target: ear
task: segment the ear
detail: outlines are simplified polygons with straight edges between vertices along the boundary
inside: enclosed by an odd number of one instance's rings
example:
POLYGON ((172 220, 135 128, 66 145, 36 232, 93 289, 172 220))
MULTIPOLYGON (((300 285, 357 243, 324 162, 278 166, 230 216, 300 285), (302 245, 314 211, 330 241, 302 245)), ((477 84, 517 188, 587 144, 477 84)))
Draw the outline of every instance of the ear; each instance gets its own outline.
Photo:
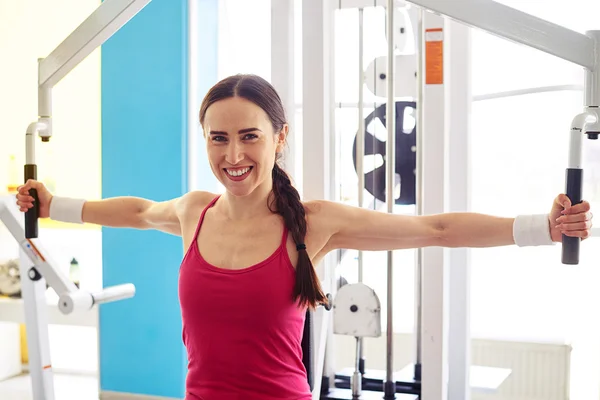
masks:
POLYGON ((280 131, 277 136, 277 148, 276 152, 279 153, 283 153, 286 140, 289 130, 289 125, 285 124, 280 131))

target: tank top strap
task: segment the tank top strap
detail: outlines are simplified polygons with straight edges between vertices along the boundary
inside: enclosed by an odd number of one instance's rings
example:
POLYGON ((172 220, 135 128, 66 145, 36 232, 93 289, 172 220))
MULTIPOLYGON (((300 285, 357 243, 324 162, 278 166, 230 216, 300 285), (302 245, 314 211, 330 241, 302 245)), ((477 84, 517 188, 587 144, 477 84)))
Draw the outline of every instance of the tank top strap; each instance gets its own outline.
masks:
POLYGON ((287 227, 284 222, 283 229, 284 227, 283 232, 280 245, 283 249, 287 249, 287 241, 289 232, 287 227))
POLYGON ((200 229, 204 219, 206 213, 208 209, 214 205, 216 201, 220 198, 221 195, 218 195, 214 198, 213 198, 203 210, 200 216, 196 229, 193 239, 193 243, 197 240, 200 229))

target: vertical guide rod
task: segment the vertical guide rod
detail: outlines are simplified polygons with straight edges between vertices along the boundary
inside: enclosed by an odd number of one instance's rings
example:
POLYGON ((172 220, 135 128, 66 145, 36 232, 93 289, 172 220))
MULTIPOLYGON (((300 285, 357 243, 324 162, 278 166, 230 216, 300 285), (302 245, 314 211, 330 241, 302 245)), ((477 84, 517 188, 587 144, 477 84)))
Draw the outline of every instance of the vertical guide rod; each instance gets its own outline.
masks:
MULTIPOLYGON (((424 11, 420 7, 418 11, 417 48, 417 103, 416 146, 416 212, 418 216, 423 214, 423 139, 423 91, 425 79, 424 72, 424 40, 423 35, 424 29, 423 25, 424 11)), ((421 347, 422 325, 422 268, 423 252, 422 248, 417 248, 416 253, 415 278, 415 336, 416 346, 414 380, 421 381, 421 367, 422 351, 421 347)))
MULTIPOLYGON (((359 38, 358 49, 358 71, 359 75, 358 94, 358 126, 356 150, 356 166, 358 178, 358 207, 363 207, 364 188, 365 184, 364 179, 364 145, 365 130, 363 105, 364 93, 363 60, 364 43, 363 38, 363 8, 358 8, 358 34, 359 38)), ((362 251, 358 250, 358 282, 363 282, 363 256, 362 251)))
MULTIPOLYGON (((359 77, 358 90, 358 129, 356 143, 356 165, 358 180, 358 207, 363 208, 365 182, 364 175, 364 163, 365 131, 363 103, 364 96, 363 55, 364 49, 363 16, 363 8, 358 8, 358 34, 359 38, 358 49, 358 67, 359 77)), ((363 375, 365 371, 363 352, 363 340, 361 337, 357 346, 357 357, 359 361, 358 369, 363 375)), ((363 283, 363 252, 358 250, 358 282, 363 283)))
MULTIPOLYGON (((386 200, 388 213, 393 213, 395 201, 394 195, 395 177, 395 151, 396 111, 394 93, 394 80, 395 65, 394 42, 394 0, 387 0, 386 19, 386 30, 388 42, 387 55, 387 75, 386 79, 387 87, 386 124, 388 134, 386 144, 386 200)), ((395 383, 393 375, 393 260, 393 251, 387 251, 387 317, 386 332, 387 336, 386 363, 386 378, 384 384, 384 399, 395 399, 395 383)))

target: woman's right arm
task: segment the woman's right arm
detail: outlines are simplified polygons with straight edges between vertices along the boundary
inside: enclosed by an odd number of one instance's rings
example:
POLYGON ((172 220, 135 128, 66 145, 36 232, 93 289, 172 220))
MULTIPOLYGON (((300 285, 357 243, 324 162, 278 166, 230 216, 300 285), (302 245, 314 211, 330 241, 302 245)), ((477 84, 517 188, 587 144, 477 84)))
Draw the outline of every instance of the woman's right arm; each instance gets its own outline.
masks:
POLYGON ((95 224, 110 227, 118 227, 140 229, 153 229, 180 236, 181 232, 180 221, 178 215, 178 204, 182 198, 176 198, 168 201, 158 202, 136 197, 117 197, 95 201, 86 201, 83 207, 82 214, 82 222, 95 224))
POLYGON ((17 195, 17 204, 23 213, 33 206, 33 198, 29 194, 29 189, 36 189, 39 201, 39 218, 51 218, 58 221, 69 222, 84 222, 109 227, 116 227, 140 229, 154 229, 176 235, 181 235, 179 212, 181 200, 187 196, 162 202, 157 202, 137 197, 128 196, 89 201, 68 199, 52 195, 40 181, 30 180, 24 185, 19 187, 17 195))

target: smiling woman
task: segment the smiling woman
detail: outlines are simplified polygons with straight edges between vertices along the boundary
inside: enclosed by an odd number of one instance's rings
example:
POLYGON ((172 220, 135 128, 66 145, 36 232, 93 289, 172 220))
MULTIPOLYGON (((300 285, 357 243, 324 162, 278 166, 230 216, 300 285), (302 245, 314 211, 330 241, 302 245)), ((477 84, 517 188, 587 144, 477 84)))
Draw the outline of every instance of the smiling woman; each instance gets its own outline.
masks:
POLYGON ((585 239, 590 233, 591 215, 588 201, 573 206, 564 195, 557 195, 548 214, 507 218, 471 213, 456 213, 420 216, 388 214, 321 200, 303 202, 279 162, 289 131, 281 99, 271 84, 256 75, 234 75, 219 82, 208 91, 200 108, 199 117, 206 141, 207 158, 213 173, 226 189, 222 195, 201 191, 189 192, 181 197, 161 202, 135 197, 118 197, 94 201, 54 197, 40 182, 30 181, 20 188, 17 197, 21 212, 34 206, 29 191, 32 187, 38 191, 40 216, 70 222, 86 222, 106 226, 158 230, 182 237, 185 254, 179 269, 179 298, 183 323, 183 339, 188 355, 187 399, 240 397, 246 399, 312 399, 301 347, 306 310, 327 302, 313 266, 334 249, 389 250, 434 246, 457 247, 492 247, 516 244, 522 246, 548 245, 561 240, 561 234, 585 239))
POLYGON ((264 79, 254 75, 235 75, 221 81, 208 92, 201 106, 199 119, 207 138, 207 154, 212 171, 226 188, 225 196, 230 201, 246 204, 237 208, 241 213, 253 214, 257 208, 247 206, 254 203, 260 209, 259 203, 268 197, 270 211, 280 214, 284 218, 285 227, 291 234, 299 253, 296 269, 297 280, 295 285, 294 298, 299 298, 301 303, 313 307, 326 300, 304 244, 306 232, 305 210, 297 191, 292 185, 289 178, 276 161, 282 153, 289 130, 285 113, 280 97, 273 87, 264 79))

